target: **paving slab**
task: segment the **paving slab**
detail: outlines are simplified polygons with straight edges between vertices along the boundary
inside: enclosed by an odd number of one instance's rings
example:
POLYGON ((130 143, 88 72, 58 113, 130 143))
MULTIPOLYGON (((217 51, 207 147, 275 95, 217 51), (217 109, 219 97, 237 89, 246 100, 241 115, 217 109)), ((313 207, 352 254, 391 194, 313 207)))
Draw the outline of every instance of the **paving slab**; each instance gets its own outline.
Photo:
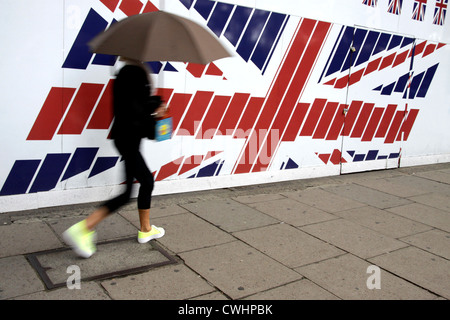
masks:
POLYGON ((22 254, 57 248, 63 245, 56 235, 52 231, 50 227, 45 222, 39 221, 27 222, 29 221, 21 223, 17 222, 7 225, 0 226, 0 257, 3 257, 22 254))
POLYGON ((174 253, 178 253, 201 248, 233 241, 236 239, 219 228, 190 213, 169 216, 161 218, 156 218, 152 221, 159 227, 163 227, 166 231, 166 235, 158 240, 162 245, 174 253))
POLYGON ((1 272, 0 289, 0 299, 5 299, 12 298, 26 294, 44 290, 45 288, 43 282, 37 277, 35 272, 26 260, 24 256, 14 256, 12 257, 0 258, 0 268, 1 272))
POLYGON ((324 187, 323 189, 330 192, 343 197, 367 204, 368 205, 382 209, 403 205, 411 203, 411 201, 407 199, 398 197, 390 194, 355 184, 347 184, 343 185, 324 187))
POLYGON ((218 199, 216 200, 203 201, 187 204, 183 204, 182 206, 193 213, 208 221, 226 231, 231 232, 239 231, 264 226, 280 222, 273 218, 247 206, 231 199, 218 199))
POLYGON ((343 219, 336 219, 308 226, 300 227, 300 229, 343 250, 351 253, 362 258, 366 258, 371 257, 407 246, 407 244, 377 232, 351 221, 343 219))
POLYGON ((439 230, 434 229, 425 232, 402 238, 400 240, 434 254, 450 260, 450 234, 439 230))
POLYGON ((414 203, 412 204, 406 205, 387 209, 387 211, 391 212, 409 219, 417 221, 423 224, 425 224, 444 231, 450 232, 450 215, 448 212, 432 207, 418 203, 414 203))
POLYGON ((117 275, 121 275, 144 271, 156 267, 163 265, 176 263, 175 259, 171 257, 158 246, 152 242, 144 244, 139 244, 134 238, 113 241, 109 241, 97 244, 97 251, 93 256, 88 259, 79 258, 73 251, 68 248, 46 251, 28 255, 27 258, 38 273, 48 289, 67 286, 67 279, 71 276, 72 272, 67 272, 69 267, 75 267, 79 270, 80 280, 85 281, 97 279, 108 278, 117 275))
POLYGON ((337 195, 317 187, 299 191, 282 193, 283 195, 300 202, 308 205, 312 207, 320 209, 329 213, 333 213, 335 212, 361 207, 366 205, 362 203, 343 197, 337 195))
POLYGON ((421 177, 439 182, 449 185, 450 183, 450 172, 443 170, 436 170, 438 171, 434 171, 422 172, 416 174, 416 175, 421 177))
POLYGON ((65 287, 49 291, 42 291, 17 297, 13 300, 111 300, 111 298, 107 295, 102 287, 98 283, 94 282, 82 282, 79 289, 74 288, 72 289, 65 287))
POLYGON ((336 215, 364 226, 385 235, 394 238, 398 238, 414 234, 428 230, 430 230, 432 227, 420 223, 374 207, 368 206, 336 213, 336 215))
POLYGON ((316 284, 307 279, 302 279, 285 285, 256 294, 244 299, 248 300, 335 300, 339 299, 339 298, 316 284))
POLYGON ((233 235, 279 262, 291 268, 293 268, 319 261, 343 254, 343 251, 306 233, 292 226, 285 224, 276 225, 264 227, 233 233, 233 235))
POLYGON ((415 300, 420 299, 434 299, 438 297, 430 293, 426 290, 419 287, 384 270, 380 269, 380 289, 369 289, 367 285, 368 280, 374 273, 370 269, 367 273, 370 263, 351 254, 344 255, 295 269, 301 274, 321 287, 342 299, 347 300, 359 299, 364 300, 372 300, 411 299, 415 300))
MULTIPOLYGON (((152 207, 150 211, 150 221, 153 225, 152 219, 157 218, 189 212, 187 210, 177 205, 173 204, 171 205, 167 205, 159 207, 152 207)), ((128 221, 138 228, 140 227, 140 223, 139 216, 137 209, 123 209, 118 212, 118 214, 125 218, 128 221)))
POLYGON ((273 217, 278 220, 295 226, 301 226, 338 218, 336 216, 319 209, 297 201, 296 200, 282 197, 282 199, 247 204, 251 207, 268 215, 273 217))
POLYGON ((393 195, 399 197, 408 197, 420 195, 428 193, 435 191, 439 187, 438 183, 416 176, 408 176, 403 175, 394 177, 379 179, 369 179, 358 181, 357 184, 373 189, 393 195))
POLYGON ((431 207, 439 209, 447 212, 450 213, 450 196, 448 195, 437 193, 431 193, 433 194, 429 194, 411 197, 409 199, 415 202, 416 202, 427 205, 431 207))
POLYGON ((450 261, 420 249, 413 247, 409 247, 385 254, 369 259, 369 261, 411 282, 447 299, 450 299, 450 261))
POLYGON ((159 268, 143 273, 119 278, 115 278, 103 281, 101 284, 111 297, 115 300, 173 300, 188 299, 207 294, 216 290, 197 274, 185 266, 180 264, 159 268))
MULTIPOLYGON (((137 236, 138 229, 128 221, 121 216, 117 214, 111 214, 108 218, 104 220, 98 225, 96 229, 97 241, 102 241, 121 238, 128 237, 133 235, 137 236)), ((56 220, 52 220, 48 222, 50 226, 60 237, 62 233, 74 224, 80 221, 86 217, 82 216, 80 217, 73 217, 63 218, 56 220)))
POLYGON ((302 277, 299 274, 251 247, 239 241, 235 241, 229 243, 183 253, 179 255, 183 260, 185 264, 198 273, 230 298, 237 299, 289 283, 302 277))
POLYGON ((250 195, 244 196, 232 197, 232 199, 245 204, 251 204, 261 202, 265 202, 274 200, 285 199, 285 197, 280 194, 264 194, 250 195))

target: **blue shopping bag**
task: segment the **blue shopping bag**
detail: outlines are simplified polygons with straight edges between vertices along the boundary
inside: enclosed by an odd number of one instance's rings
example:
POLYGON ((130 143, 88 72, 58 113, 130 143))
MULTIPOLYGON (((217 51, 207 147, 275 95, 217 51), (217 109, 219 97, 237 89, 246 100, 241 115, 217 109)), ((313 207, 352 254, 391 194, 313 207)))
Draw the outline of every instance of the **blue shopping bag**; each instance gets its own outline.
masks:
POLYGON ((168 117, 166 118, 160 119, 156 121, 156 138, 155 136, 156 141, 162 141, 167 140, 171 138, 172 130, 172 117, 168 117))

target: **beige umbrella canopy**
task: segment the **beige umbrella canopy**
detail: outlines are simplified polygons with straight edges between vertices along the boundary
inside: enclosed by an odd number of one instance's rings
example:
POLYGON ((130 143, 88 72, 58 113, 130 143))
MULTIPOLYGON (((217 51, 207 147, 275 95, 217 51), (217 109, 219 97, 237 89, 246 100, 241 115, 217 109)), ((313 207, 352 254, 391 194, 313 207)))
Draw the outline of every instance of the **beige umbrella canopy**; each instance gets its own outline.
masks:
POLYGON ((158 11, 131 16, 116 23, 89 42, 91 52, 121 56, 141 61, 174 61, 189 62, 201 64, 207 64, 215 60, 231 56, 229 52, 223 47, 214 35, 193 21, 164 11, 158 11))

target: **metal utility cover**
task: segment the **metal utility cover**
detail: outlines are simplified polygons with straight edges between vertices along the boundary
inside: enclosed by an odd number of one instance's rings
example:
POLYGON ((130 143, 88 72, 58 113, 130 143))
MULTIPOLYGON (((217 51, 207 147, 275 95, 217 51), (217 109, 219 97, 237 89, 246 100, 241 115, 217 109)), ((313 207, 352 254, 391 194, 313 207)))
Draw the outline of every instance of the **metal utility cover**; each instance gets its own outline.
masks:
POLYGON ((37 272, 45 284, 48 289, 52 289, 65 286, 68 279, 73 273, 67 270, 69 266, 78 266, 80 271, 81 281, 104 279, 141 272, 160 266, 176 263, 176 260, 172 257, 157 244, 153 241, 146 244, 137 244, 136 237, 131 238, 108 241, 97 244, 97 251, 93 256, 88 259, 79 258, 70 248, 64 248, 33 253, 26 256, 28 260, 37 272))

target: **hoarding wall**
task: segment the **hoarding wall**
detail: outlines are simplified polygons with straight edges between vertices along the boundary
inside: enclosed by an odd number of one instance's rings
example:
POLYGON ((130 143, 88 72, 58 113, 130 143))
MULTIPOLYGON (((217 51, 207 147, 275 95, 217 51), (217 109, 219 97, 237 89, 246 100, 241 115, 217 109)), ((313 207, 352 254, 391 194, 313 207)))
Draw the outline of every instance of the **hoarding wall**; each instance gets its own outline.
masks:
POLYGON ((450 87, 448 0, 334 0, 310 1, 288 0, 271 1, 147 0, 3 0, 0 4, 1 125, 0 212, 104 200, 120 192, 124 178, 121 159, 109 137, 113 117, 111 107, 111 87, 121 63, 114 57, 90 53, 86 43, 114 22, 138 13, 165 10, 195 20, 216 35, 233 56, 204 66, 188 63, 157 61, 150 62, 155 91, 163 96, 170 106, 174 127, 173 139, 164 142, 144 141, 141 148, 156 181, 154 195, 341 174, 352 172, 450 161, 450 87))

